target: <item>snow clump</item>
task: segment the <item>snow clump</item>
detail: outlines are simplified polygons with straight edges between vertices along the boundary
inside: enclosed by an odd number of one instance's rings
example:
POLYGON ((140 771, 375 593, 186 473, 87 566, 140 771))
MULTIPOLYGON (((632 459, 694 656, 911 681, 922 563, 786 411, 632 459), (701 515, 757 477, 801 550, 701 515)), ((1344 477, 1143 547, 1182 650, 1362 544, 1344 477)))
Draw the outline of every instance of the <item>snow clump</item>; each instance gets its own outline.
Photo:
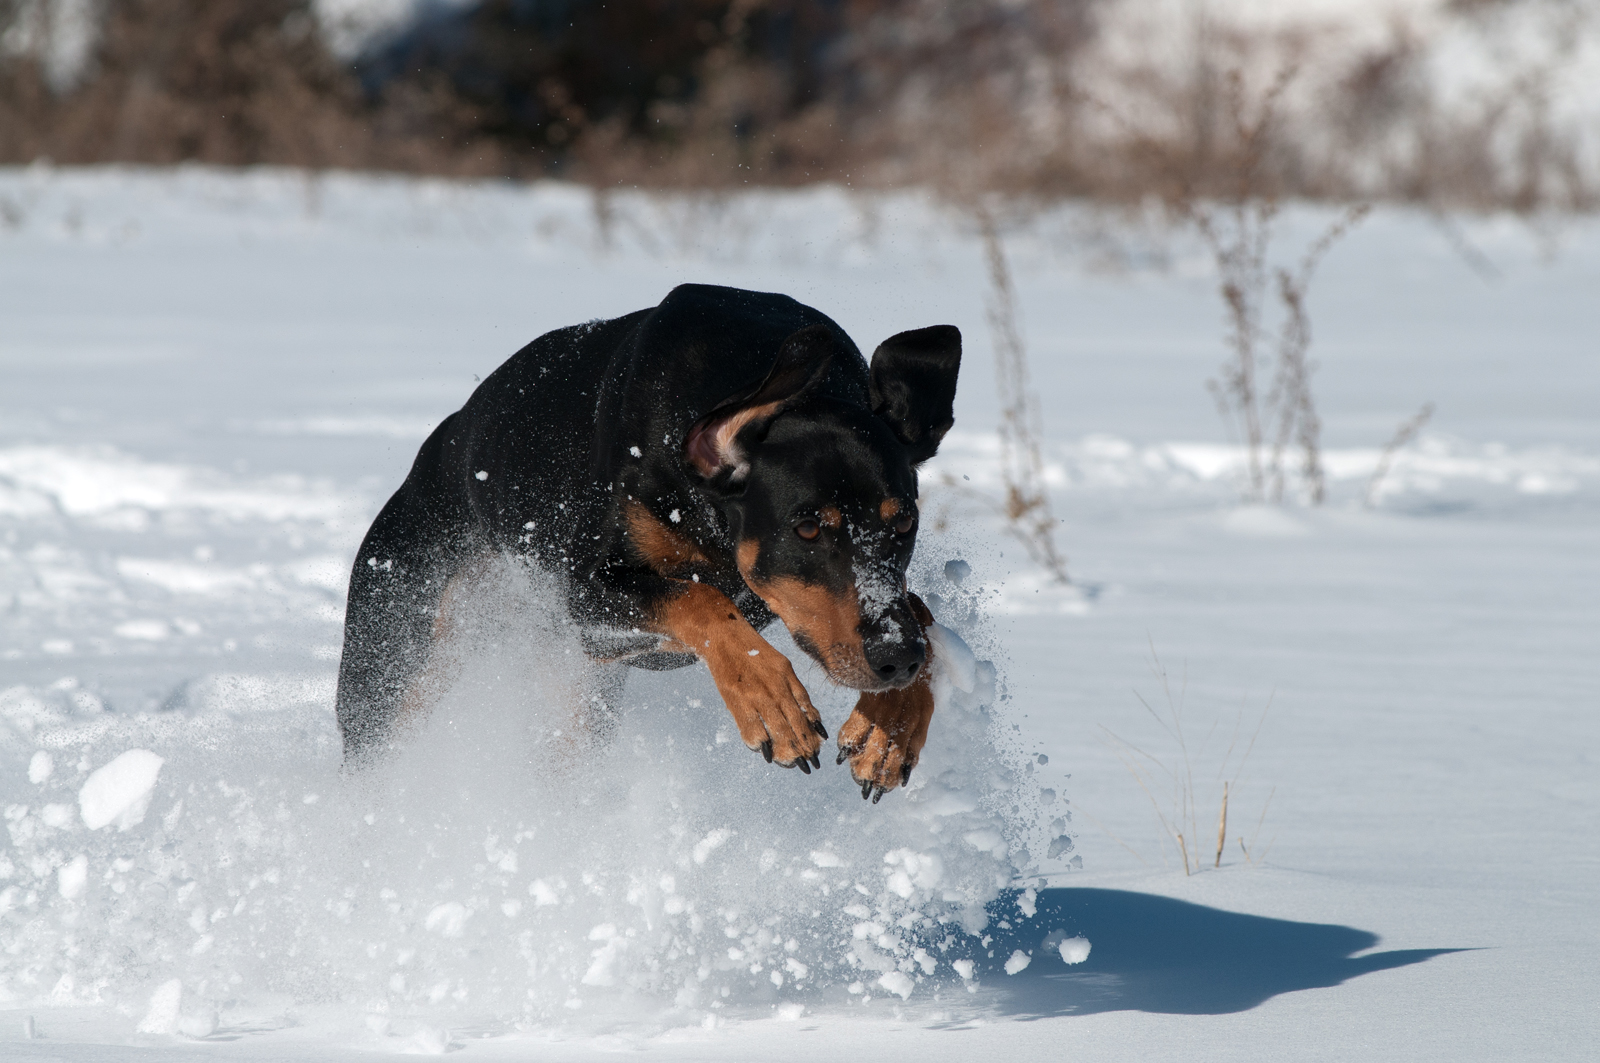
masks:
POLYGON ((164 759, 149 750, 133 749, 125 752, 89 776, 79 793, 79 803, 84 824, 92 831, 115 823, 124 832, 143 822, 164 759))

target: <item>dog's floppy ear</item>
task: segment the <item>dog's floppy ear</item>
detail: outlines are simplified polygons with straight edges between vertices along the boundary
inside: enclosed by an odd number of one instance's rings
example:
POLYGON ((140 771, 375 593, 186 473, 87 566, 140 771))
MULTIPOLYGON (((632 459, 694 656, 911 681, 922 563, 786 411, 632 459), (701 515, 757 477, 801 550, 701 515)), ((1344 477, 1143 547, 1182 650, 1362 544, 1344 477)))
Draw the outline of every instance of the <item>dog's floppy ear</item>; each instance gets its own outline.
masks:
POLYGON ((874 414, 884 419, 911 453, 913 464, 931 459, 944 435, 953 424, 953 405, 961 356, 961 333, 955 326, 940 325, 899 333, 880 344, 872 357, 870 375, 870 401, 874 414))
POLYGON ((753 390, 728 398, 695 424, 684 440, 684 457, 693 469, 703 478, 722 488, 740 486, 749 470, 748 457, 738 444, 738 437, 749 425, 764 426, 785 408, 801 400, 825 378, 836 349, 836 340, 829 327, 819 324, 799 330, 786 338, 766 379, 753 390))

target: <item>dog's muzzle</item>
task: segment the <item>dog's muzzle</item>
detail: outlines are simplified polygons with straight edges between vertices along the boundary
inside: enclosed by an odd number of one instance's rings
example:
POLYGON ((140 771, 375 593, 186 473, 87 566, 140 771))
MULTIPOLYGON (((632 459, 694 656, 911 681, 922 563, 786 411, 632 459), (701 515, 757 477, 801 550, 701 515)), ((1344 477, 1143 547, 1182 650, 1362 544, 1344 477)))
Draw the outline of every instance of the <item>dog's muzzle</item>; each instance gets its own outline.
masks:
POLYGON ((928 647, 920 628, 906 603, 902 601, 894 605, 864 632, 863 653, 877 690, 903 688, 913 682, 926 666, 928 658, 928 647))

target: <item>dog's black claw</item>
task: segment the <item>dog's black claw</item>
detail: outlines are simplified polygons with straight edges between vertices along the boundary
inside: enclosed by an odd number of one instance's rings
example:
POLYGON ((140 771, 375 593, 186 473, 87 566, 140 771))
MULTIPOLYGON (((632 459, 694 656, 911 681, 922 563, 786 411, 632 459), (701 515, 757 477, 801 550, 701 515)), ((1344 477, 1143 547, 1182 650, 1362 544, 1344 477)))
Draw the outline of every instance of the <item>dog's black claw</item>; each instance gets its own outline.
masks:
POLYGON ((826 728, 820 720, 810 720, 811 729, 825 741, 830 737, 826 728))
POLYGON ((845 749, 841 747, 836 758, 836 765, 842 765, 845 761, 848 755, 845 749))
POLYGON ((908 784, 911 777, 914 765, 910 764, 904 764, 900 772, 901 780, 901 785, 904 786, 908 784))
POLYGON ((770 739, 762 742, 759 748, 765 760, 769 764, 773 762, 773 757, 772 744, 770 739))
POLYGON ((867 780, 862 783, 861 795, 864 801, 868 799, 873 785, 871 781, 867 780))
POLYGON ((808 759, 804 756, 796 759, 793 766, 797 767, 805 774, 809 775, 811 772, 811 766, 808 759))
POLYGON ((876 787, 871 800, 874 805, 878 803, 883 795, 887 792, 882 786, 876 787))
POLYGON ((812 766, 820 770, 822 765, 818 754, 813 754, 811 758, 812 766))

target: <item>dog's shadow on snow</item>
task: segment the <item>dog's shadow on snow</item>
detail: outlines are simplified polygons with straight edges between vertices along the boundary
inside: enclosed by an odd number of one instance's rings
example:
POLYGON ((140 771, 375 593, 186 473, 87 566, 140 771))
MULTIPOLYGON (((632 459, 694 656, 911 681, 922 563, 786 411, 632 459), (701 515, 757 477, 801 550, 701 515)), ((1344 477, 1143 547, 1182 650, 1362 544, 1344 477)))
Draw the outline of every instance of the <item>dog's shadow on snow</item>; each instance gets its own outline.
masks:
POLYGON ((993 959, 984 981, 1000 990, 998 1010, 1019 1019, 1125 1010, 1178 1014, 1219 1014, 1245 1011, 1281 993, 1335 986, 1362 975, 1418 963, 1462 949, 1417 949, 1386 951, 1356 956, 1380 943, 1377 934, 1347 926, 1298 922, 1230 912, 1160 896, 1111 889, 1065 888, 1045 890, 1037 898, 1037 915, 1013 930, 994 929, 993 959), (1041 947, 1041 936, 1056 928, 1087 938, 1093 947, 1086 961, 1068 967, 1056 949, 1041 947), (1034 957, 1027 968, 1008 978, 999 967, 1018 948, 1034 957))

